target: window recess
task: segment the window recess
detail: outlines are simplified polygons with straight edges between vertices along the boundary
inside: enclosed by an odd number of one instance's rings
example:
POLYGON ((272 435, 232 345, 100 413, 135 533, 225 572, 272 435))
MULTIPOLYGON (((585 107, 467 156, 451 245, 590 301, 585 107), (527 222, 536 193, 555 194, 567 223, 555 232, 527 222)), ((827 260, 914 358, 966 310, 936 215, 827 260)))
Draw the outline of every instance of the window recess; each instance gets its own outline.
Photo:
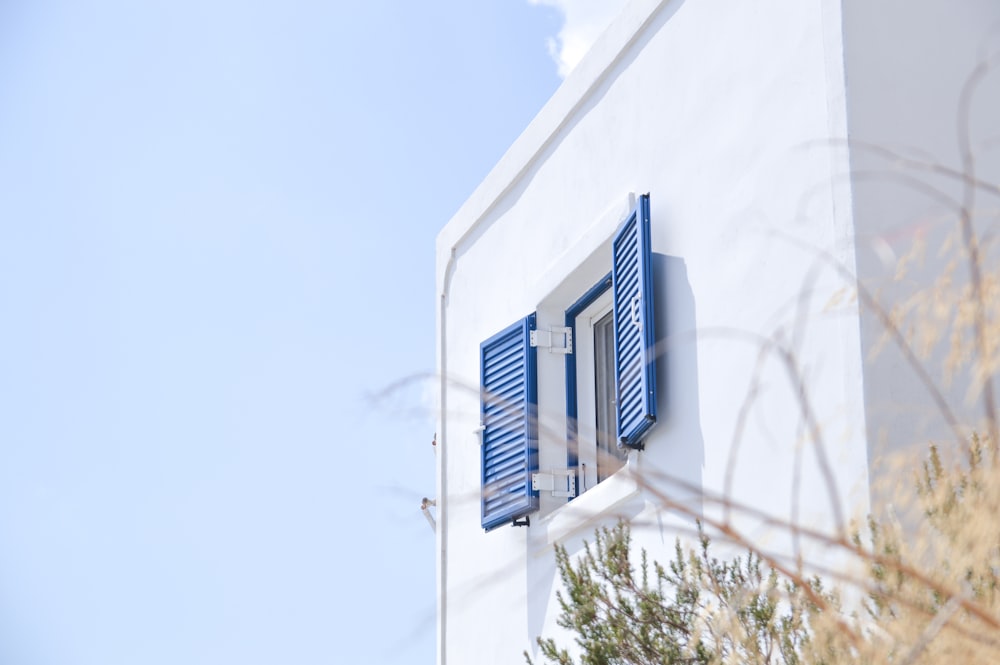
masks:
MULTIPOLYGON (((646 435, 656 421, 655 342, 649 194, 643 195, 610 240, 610 271, 565 310, 564 326, 538 326, 532 313, 481 344, 482 526, 488 531, 506 523, 527 524, 526 515, 539 509, 540 491, 570 500, 615 474, 625 463, 627 449, 641 449, 646 435), (540 406, 549 413, 560 406, 539 404, 537 387, 538 349, 565 355, 567 469, 538 471, 538 415, 540 406)), ((594 253, 587 261, 592 276, 601 265, 601 255, 594 253)), ((553 366, 546 361, 546 381, 553 366)))

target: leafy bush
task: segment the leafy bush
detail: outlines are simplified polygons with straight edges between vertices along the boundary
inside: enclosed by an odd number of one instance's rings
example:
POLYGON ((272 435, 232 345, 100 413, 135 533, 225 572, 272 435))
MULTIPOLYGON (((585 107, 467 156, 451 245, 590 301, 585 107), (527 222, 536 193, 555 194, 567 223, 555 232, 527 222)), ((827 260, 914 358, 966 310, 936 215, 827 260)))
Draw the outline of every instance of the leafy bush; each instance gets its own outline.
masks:
POLYGON ((865 572, 861 578, 839 577, 835 588, 827 588, 819 578, 793 577, 762 565, 761 555, 750 546, 744 554, 726 562, 711 555, 711 541, 699 524, 699 547, 685 550, 678 539, 673 557, 666 566, 651 560, 643 549, 634 564, 630 527, 625 522, 599 530, 576 559, 562 547, 556 546, 556 563, 564 590, 556 593, 560 609, 558 624, 575 636, 575 649, 561 648, 553 638, 537 639, 544 662, 560 665, 711 665, 725 663, 772 665, 872 663, 1000 663, 1000 531, 1000 487, 995 450, 973 437, 963 460, 948 465, 934 446, 916 477, 915 502, 919 513, 903 527, 895 516, 869 520, 867 535, 856 533, 851 540, 828 539, 828 546, 849 553, 865 572), (844 610, 839 599, 848 595, 865 598, 851 613, 844 610))
MULTIPOLYGON (((810 642, 809 619, 819 608, 807 596, 816 594, 835 607, 836 598, 823 590, 819 578, 811 580, 810 594, 761 566, 760 558, 752 552, 726 562, 711 556, 709 538, 700 531, 700 549, 685 551, 677 540, 674 558, 665 566, 648 560, 646 550, 641 551, 639 566, 632 566, 630 527, 621 521, 615 528, 597 530, 593 545, 587 543, 578 562, 574 564, 564 547, 556 547, 556 562, 565 591, 558 594, 560 609, 559 625, 573 632, 581 652, 580 665, 710 664, 734 661, 745 663, 799 663, 810 642)), ((538 639, 542 655, 553 664, 570 665, 576 662, 567 650, 559 648, 553 639, 538 639)))

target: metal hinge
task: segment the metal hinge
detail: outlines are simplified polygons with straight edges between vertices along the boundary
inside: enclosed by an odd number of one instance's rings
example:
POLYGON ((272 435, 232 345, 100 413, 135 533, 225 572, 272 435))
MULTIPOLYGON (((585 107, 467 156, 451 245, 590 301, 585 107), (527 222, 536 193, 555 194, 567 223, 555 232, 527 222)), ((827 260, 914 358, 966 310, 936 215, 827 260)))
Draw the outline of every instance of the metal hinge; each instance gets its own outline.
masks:
POLYGON ((532 347, 547 348, 551 353, 570 354, 573 352, 572 328, 568 327, 551 327, 547 330, 535 330, 530 332, 530 344, 532 347))
POLYGON ((552 496, 557 497, 567 497, 571 498, 576 496, 576 472, 573 470, 554 470, 547 472, 532 473, 532 489, 535 491, 550 491, 552 496))

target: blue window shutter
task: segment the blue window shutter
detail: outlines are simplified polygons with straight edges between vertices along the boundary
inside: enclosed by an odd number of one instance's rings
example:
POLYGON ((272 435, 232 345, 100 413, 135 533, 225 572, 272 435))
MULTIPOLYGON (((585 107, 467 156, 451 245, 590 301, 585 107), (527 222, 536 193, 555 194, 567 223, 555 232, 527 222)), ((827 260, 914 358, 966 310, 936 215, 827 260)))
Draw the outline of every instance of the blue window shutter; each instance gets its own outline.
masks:
POLYGON ((612 278, 614 319, 615 374, 618 446, 638 448, 642 446, 642 437, 656 421, 655 346, 653 285, 650 240, 649 195, 640 196, 636 207, 614 237, 612 278))
POLYGON ((538 510, 538 492, 532 490, 531 473, 537 470, 537 372, 536 349, 530 345, 530 332, 535 329, 536 314, 532 314, 482 343, 481 354, 482 482, 482 525, 487 531, 538 510))

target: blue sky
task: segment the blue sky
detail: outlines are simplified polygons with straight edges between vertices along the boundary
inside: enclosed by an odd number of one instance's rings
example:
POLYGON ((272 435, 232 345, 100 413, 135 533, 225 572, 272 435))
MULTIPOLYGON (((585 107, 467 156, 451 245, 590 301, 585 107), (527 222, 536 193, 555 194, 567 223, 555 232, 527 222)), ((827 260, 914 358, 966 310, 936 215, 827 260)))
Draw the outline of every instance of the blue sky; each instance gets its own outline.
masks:
POLYGON ((434 237, 557 87, 566 2, 511 0, 366 1, 4 0, 0 4, 0 661, 5 665, 428 663, 434 659, 434 550, 431 530, 418 511, 419 500, 434 493, 433 424, 419 385, 375 399, 393 381, 434 371, 434 237))

